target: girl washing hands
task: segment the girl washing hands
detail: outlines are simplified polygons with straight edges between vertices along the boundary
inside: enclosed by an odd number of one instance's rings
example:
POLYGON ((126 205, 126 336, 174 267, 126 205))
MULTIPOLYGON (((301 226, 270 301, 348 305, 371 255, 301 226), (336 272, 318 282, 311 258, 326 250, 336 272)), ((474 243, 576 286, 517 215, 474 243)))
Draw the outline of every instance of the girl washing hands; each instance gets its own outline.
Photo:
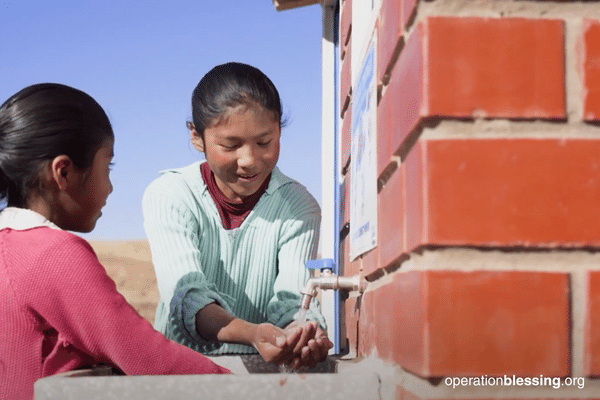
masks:
POLYGON ((88 95, 74 88, 57 84, 40 84, 28 87, 15 94, 0 106, 0 199, 8 205, 0 213, 0 295, 0 384, 0 399, 33 399, 34 381, 42 377, 98 364, 108 365, 130 375, 229 373, 206 357, 167 339, 138 314, 117 291, 115 284, 106 273, 89 244, 80 237, 66 231, 90 232, 94 227, 108 196, 113 190, 109 177, 113 152, 114 135, 109 120, 101 107, 88 95))
POLYGON ((192 145, 204 154, 206 160, 181 168, 166 171, 147 188, 143 198, 144 225, 149 241, 160 294, 154 326, 171 338, 202 353, 214 355, 259 353, 268 362, 285 365, 296 369, 323 361, 332 345, 323 328, 325 324, 315 301, 306 315, 311 322, 301 326, 294 320, 299 310, 300 290, 309 276, 304 263, 316 257, 321 210, 316 201, 303 186, 281 173, 277 167, 282 123, 282 109, 278 91, 268 77, 256 68, 240 63, 228 63, 215 67, 204 76, 195 89, 192 98, 192 122, 188 123, 192 145))

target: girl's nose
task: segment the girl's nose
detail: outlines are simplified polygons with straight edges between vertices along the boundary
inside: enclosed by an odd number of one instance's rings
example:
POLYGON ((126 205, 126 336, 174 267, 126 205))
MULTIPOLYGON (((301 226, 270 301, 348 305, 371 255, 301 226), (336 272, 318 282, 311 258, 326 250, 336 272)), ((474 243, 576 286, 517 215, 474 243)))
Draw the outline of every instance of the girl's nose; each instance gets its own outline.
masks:
POLYGON ((248 167, 253 166, 254 163, 256 158, 255 153, 251 146, 245 146, 240 149, 240 154, 238 158, 238 165, 244 167, 248 167))

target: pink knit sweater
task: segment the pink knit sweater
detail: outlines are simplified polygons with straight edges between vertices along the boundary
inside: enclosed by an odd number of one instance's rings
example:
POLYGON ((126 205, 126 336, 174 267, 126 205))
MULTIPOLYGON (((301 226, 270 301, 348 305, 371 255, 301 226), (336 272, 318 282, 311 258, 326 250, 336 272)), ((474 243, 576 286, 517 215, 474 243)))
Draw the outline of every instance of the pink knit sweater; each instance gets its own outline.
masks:
POLYGON ((34 382, 41 377, 101 363, 116 367, 128 375, 225 373, 229 372, 195 351, 168 340, 137 313, 117 291, 115 284, 106 273, 89 244, 81 238, 71 233, 47 227, 38 227, 20 231, 7 228, 0 231, 0 399, 32 399, 34 382))

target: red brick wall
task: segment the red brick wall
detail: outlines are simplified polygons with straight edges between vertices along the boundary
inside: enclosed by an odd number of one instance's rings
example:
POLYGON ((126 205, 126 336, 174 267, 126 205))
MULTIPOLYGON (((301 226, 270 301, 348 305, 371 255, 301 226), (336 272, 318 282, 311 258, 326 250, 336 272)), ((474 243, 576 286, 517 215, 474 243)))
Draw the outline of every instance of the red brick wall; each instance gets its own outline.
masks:
MULTIPOLYGON (((378 247, 350 262, 347 237, 342 245, 344 275, 363 274, 371 281, 366 294, 346 300, 345 311, 348 344, 360 356, 375 356, 409 373, 431 390, 447 377, 505 376, 585 377, 588 388, 600 386, 600 300, 600 1, 575 2, 513 2, 382 0, 373 9, 371 32, 377 35, 377 73, 379 97, 377 111, 378 247)), ((352 29, 352 0, 341 2, 341 105, 342 167, 350 157, 352 94, 351 53, 361 51, 370 38, 358 37, 352 29)), ((396 398, 430 398, 398 383, 396 398)), ((476 392, 462 392, 462 398, 494 397, 502 392, 478 388, 476 392)), ((346 171, 343 220, 348 223, 350 174, 346 171)), ((538 387, 516 392, 515 398, 537 398, 545 388, 538 387)))

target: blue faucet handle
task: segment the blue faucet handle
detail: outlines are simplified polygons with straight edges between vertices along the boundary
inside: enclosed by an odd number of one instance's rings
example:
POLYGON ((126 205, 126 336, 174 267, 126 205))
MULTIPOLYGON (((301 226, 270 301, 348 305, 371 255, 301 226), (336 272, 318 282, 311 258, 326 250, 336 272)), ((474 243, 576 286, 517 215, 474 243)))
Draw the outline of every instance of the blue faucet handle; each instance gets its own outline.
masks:
POLYGON ((312 260, 307 261, 305 265, 307 269, 315 269, 320 270, 329 269, 333 272, 335 270, 334 266, 335 266, 334 260, 329 258, 324 258, 326 259, 312 260))

